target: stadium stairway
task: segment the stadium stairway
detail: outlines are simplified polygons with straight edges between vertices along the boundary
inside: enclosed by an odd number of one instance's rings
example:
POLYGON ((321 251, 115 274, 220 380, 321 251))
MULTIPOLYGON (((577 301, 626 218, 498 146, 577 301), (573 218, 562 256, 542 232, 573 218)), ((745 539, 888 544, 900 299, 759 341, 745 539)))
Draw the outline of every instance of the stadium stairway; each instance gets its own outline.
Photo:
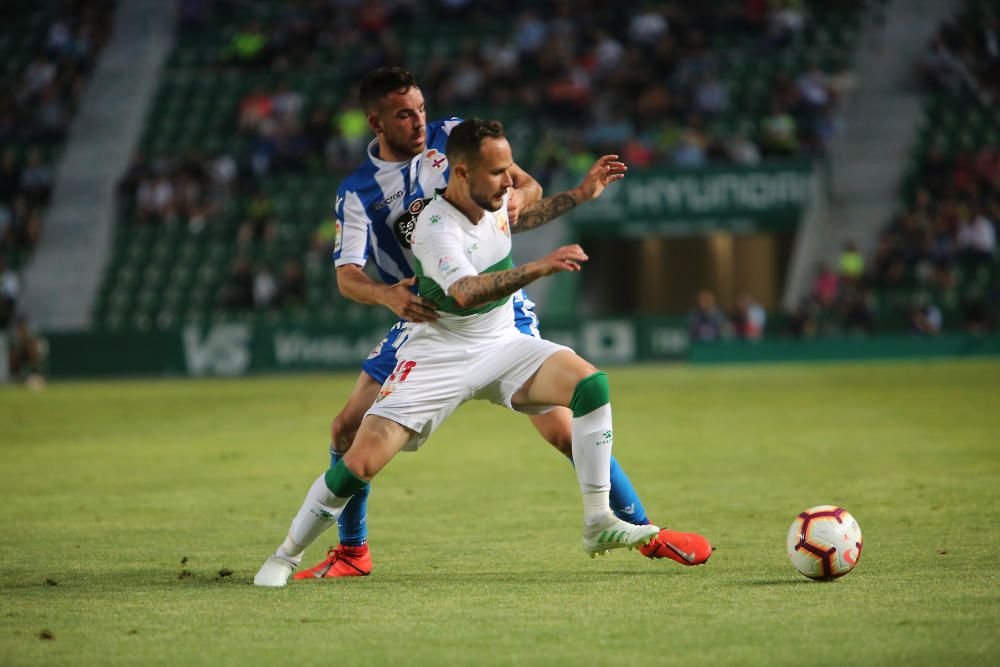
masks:
POLYGON ((824 214, 809 217, 799 232, 783 297, 783 306, 790 310, 808 293, 820 263, 825 262, 834 267, 845 242, 853 240, 865 256, 870 256, 885 221, 889 219, 898 201, 898 186, 904 174, 922 111, 922 94, 915 79, 914 68, 939 24, 953 13, 957 0, 893 0, 885 5, 883 21, 872 23, 861 43, 855 62, 857 84, 845 100, 844 129, 830 147, 828 200, 823 207, 824 214))
POLYGON ((174 3, 157 0, 131 0, 117 4, 111 37, 103 51, 72 126, 63 158, 57 169, 52 204, 45 217, 43 239, 24 275, 23 307, 31 322, 47 331, 87 328, 93 303, 111 245, 115 219, 115 186, 127 165, 141 133, 146 112, 158 78, 157 74, 172 45, 174 3))

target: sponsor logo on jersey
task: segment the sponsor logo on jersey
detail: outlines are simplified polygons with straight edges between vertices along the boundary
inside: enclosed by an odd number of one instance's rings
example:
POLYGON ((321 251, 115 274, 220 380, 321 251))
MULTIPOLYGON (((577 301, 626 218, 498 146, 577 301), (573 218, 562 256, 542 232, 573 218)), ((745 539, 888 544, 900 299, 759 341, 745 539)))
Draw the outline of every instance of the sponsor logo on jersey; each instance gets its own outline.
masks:
POLYGON ((407 249, 411 248, 412 242, 412 236, 418 216, 430 199, 430 198, 421 199, 419 198, 412 201, 407 208, 403 215, 398 218, 393 225, 393 230, 397 240, 403 248, 407 249))
POLYGON ((377 211, 389 206, 398 199, 402 197, 404 193, 402 189, 386 197, 374 204, 373 210, 377 211))
POLYGON ((457 271, 459 267, 455 265, 455 260, 449 256, 443 256, 438 261, 438 268, 443 276, 447 276, 457 271))

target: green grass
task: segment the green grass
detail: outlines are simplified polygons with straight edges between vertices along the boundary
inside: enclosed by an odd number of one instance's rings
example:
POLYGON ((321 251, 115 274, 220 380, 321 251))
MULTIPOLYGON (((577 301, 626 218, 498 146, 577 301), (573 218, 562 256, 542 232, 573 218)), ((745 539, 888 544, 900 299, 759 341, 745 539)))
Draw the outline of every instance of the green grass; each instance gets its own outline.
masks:
MULTIPOLYGON (((620 551, 592 562, 579 551, 579 499, 572 468, 535 435, 526 419, 481 402, 464 406, 417 455, 400 455, 377 480, 371 499, 370 526, 375 568, 372 577, 297 584, 285 590, 256 590, 250 584, 256 569, 281 538, 308 485, 325 466, 328 422, 346 397, 355 376, 304 376, 232 380, 59 383, 39 393, 0 389, 0 664, 460 665, 465 664, 891 665, 998 664, 1000 655, 1000 361, 722 367, 653 366, 611 369, 617 453, 656 522, 707 534, 719 548, 706 567, 689 568, 620 551), (857 571, 833 583, 810 582, 791 569, 783 548, 787 528, 798 510, 822 503, 840 504, 852 511, 864 530, 865 549, 857 571)), ((326 539, 306 553, 310 563, 321 558, 326 539)))

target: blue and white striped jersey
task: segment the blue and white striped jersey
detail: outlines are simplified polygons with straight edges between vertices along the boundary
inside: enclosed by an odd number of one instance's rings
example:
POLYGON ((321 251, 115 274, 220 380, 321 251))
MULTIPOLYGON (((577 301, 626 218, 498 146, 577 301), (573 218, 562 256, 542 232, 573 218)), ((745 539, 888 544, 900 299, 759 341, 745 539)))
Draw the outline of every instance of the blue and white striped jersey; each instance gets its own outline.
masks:
POLYGON ((368 145, 366 161, 342 183, 338 191, 336 210, 338 233, 333 258, 337 267, 349 264, 364 266, 369 258, 374 262, 383 281, 392 284, 413 275, 409 236, 412 231, 412 223, 425 200, 433 197, 436 190, 446 187, 450 169, 444 152, 449 133, 462 119, 451 118, 428 123, 426 129, 427 142, 424 152, 404 162, 386 162, 375 155, 378 144, 376 139, 368 145))
MULTIPOLYGON (((365 266, 369 258, 373 261, 383 282, 392 284, 414 275, 410 238, 417 215, 437 191, 446 187, 450 171, 445 152, 448 135, 463 119, 453 117, 428 123, 426 129, 427 140, 424 152, 404 162, 386 162, 375 155, 378 144, 376 139, 368 145, 366 161, 342 182, 338 190, 336 205, 337 240, 333 255, 336 267, 351 264, 365 266)), ((539 336, 533 304, 522 289, 513 295, 516 328, 529 335, 539 336)))

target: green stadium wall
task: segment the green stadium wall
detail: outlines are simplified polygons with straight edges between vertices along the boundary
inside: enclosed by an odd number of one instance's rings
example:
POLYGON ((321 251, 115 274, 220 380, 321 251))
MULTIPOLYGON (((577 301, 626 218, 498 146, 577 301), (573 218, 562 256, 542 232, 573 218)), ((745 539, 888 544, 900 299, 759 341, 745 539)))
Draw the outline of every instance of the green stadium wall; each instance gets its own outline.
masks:
MULTIPOLYGON (((309 370, 339 370, 356 368, 382 336, 385 330, 333 330, 316 327, 255 328, 245 324, 228 323, 203 327, 191 326, 175 330, 140 333, 53 333, 46 335, 48 346, 47 375, 56 378, 127 376, 239 376, 249 374, 309 370)), ((653 361, 685 361, 701 364, 798 361, 820 361, 1000 355, 1000 335, 982 336, 951 334, 931 338, 902 335, 894 335, 802 341, 773 339, 751 342, 726 341, 711 343, 690 342, 682 322, 675 318, 646 318, 591 320, 572 327, 546 327, 546 338, 571 346, 596 364, 622 364, 653 361)))

